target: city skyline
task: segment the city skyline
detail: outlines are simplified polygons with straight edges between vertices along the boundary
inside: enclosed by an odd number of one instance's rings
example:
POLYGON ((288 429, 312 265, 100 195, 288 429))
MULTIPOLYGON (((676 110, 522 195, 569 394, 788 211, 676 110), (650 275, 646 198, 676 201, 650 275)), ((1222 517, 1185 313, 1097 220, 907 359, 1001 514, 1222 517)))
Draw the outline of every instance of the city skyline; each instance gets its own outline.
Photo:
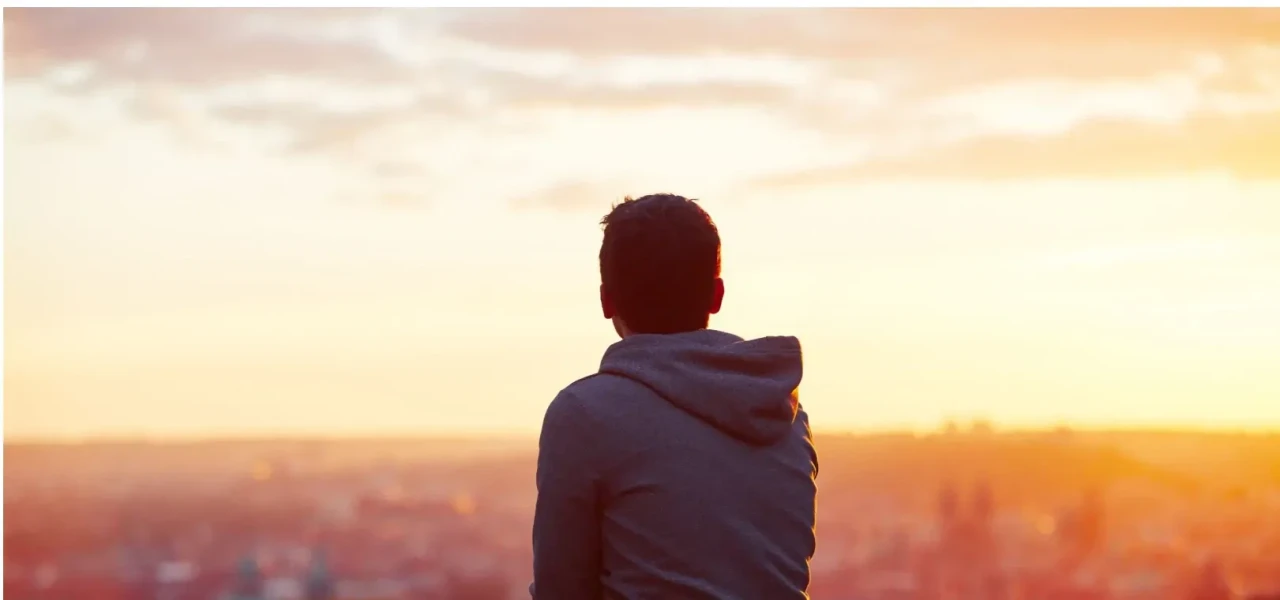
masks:
POLYGON ((817 431, 934 428, 947 417, 983 417, 1002 427, 1279 429, 1280 215, 1280 123, 1280 11, 1263 9, 1023 10, 230 10, 7 9, 5 19, 5 435, 13 438, 347 436, 507 432, 531 436, 557 390, 594 369, 614 333, 597 308, 599 219, 622 196, 667 191, 701 199, 723 233, 726 300, 711 326, 744 335, 798 335, 807 366, 800 396, 817 431))
MULTIPOLYGON (((64 597, 209 599, 263 585, 266 598, 297 598, 313 578, 316 552, 323 552, 334 600, 368 598, 370 585, 382 587, 381 598, 475 600, 525 598, 532 573, 528 534, 535 504, 535 443, 479 454, 448 454, 432 443, 345 442, 299 443, 280 441, 174 446, 90 445, 7 448, 6 597, 40 600, 64 597)), ((1018 598, 1089 598, 1097 600, 1263 600, 1277 597, 1280 524, 1271 517, 1280 506, 1280 436, 1153 434, 1006 435, 997 431, 987 435, 875 436, 821 436, 822 484, 817 510, 819 543, 813 559, 810 592, 814 598, 1018 598), (1204 596, 1204 583, 1218 583, 1219 594, 1204 596), (984 580, 998 588, 985 593, 972 587, 984 580)))

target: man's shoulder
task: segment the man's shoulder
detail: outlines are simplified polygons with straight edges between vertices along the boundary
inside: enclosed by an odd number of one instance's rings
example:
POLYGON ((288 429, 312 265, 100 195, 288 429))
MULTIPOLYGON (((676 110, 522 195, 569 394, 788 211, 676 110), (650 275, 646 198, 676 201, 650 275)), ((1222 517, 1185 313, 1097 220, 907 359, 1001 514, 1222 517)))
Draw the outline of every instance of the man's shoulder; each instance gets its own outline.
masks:
POLYGON ((608 398, 616 396, 626 384, 620 377, 605 373, 592 373, 573 382, 564 387, 558 395, 556 401, 572 405, 585 410, 589 410, 607 402, 608 398))
POLYGON ((607 437, 626 422, 626 410, 621 410, 629 403, 616 401, 619 394, 617 377, 596 373, 581 378, 564 387, 556 396, 547 408, 543 423, 544 436, 547 430, 562 431, 568 429, 590 432, 591 436, 598 439, 602 436, 607 437))
POLYGON ((628 418, 628 414, 637 407, 637 402, 625 400, 649 393, 643 385, 620 376, 608 373, 593 373, 577 380, 564 387, 557 395, 552 404, 556 406, 558 410, 572 412, 599 424, 628 418))

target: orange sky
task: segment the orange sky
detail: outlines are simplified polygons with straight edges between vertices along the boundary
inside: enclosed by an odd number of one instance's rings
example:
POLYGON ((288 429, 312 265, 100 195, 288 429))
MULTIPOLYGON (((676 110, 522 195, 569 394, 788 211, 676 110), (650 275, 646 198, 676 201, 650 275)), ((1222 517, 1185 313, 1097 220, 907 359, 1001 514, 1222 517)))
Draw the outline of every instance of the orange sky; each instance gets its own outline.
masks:
POLYGON ((985 416, 1008 425, 1280 427, 1280 21, 1279 10, 239 10, 7 9, 5 18, 5 435, 27 437, 119 435, 368 434, 536 430, 547 403, 561 386, 592 370, 613 333, 596 309, 598 219, 621 196, 668 191, 700 198, 722 228, 728 299, 714 326, 746 335, 793 334, 805 345, 807 367, 802 397, 817 429, 931 427, 947 416, 985 416))

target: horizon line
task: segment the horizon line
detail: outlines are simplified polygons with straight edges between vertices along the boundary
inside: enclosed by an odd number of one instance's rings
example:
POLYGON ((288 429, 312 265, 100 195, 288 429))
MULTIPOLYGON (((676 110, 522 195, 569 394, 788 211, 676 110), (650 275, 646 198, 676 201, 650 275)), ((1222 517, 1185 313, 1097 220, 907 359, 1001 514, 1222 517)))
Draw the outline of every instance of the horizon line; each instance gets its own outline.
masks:
MULTIPOLYGON (((298 432, 266 433, 262 432, 200 434, 110 434, 79 436, 4 436, 4 447, 33 446, 150 445, 195 445, 202 444, 295 442, 299 443, 348 442, 457 442, 471 443, 537 442, 538 431, 489 430, 452 432, 427 430, 419 432, 374 433, 362 432, 340 433, 298 432)), ((1280 427, 1263 425, 1254 427, 1204 425, 1193 426, 1169 425, 1117 425, 1111 426, 1063 424, 1011 426, 1002 427, 992 423, 988 431, 975 432, 971 426, 975 421, 962 422, 955 433, 960 436, 1049 434, 1064 431, 1075 434, 1137 434, 1243 436, 1280 436, 1280 427)), ((923 428, 900 427, 840 428, 813 428, 815 437, 886 437, 893 436, 936 437, 949 434, 943 427, 923 428)))

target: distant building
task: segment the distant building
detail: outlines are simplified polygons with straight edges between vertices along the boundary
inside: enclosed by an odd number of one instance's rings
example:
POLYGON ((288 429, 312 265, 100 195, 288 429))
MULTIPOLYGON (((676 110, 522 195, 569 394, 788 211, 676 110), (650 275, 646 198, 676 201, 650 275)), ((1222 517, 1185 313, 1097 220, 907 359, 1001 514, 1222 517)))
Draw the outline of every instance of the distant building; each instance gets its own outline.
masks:
POLYGON ((1209 560, 1203 565, 1186 600, 1234 600, 1235 596, 1227 581, 1221 563, 1216 560, 1209 560))
POLYGON ((938 494, 937 502, 940 524, 942 527, 944 538, 948 529, 956 524, 959 514, 959 500, 958 493, 953 483, 949 482, 943 484, 938 494))
POLYGON ((226 600, 263 600, 263 578, 256 560, 250 556, 245 556, 239 563, 231 592, 226 596, 226 600))
POLYGON ((974 522, 975 529, 989 530, 993 519, 995 510, 993 494, 989 483, 985 480, 980 480, 975 486, 973 494, 973 501, 971 518, 974 522))
POLYGON ((959 508, 958 495, 953 485, 948 483, 939 490, 938 501, 941 536, 925 567, 927 592, 926 597, 953 597, 977 600, 1000 599, 1006 597, 1006 586, 999 569, 998 550, 993 524, 996 511, 994 496, 988 481, 982 480, 974 486, 968 510, 963 512, 959 508))
POLYGON ((335 596, 335 586, 331 576, 325 554, 323 550, 317 550, 313 555, 311 567, 308 576, 306 586, 306 600, 333 600, 335 596))
POLYGON ((1076 506, 1059 514, 1056 532, 1064 560, 1069 564, 1078 564, 1092 557, 1103 544, 1105 533, 1105 516, 1103 503, 1100 494, 1095 490, 1089 490, 1084 495, 1080 503, 1076 506))
POLYGON ((974 585, 980 588, 981 597, 992 598, 999 596, 999 588, 1003 585, 999 582, 1000 570, 999 550, 994 525, 997 510, 994 495, 989 481, 982 479, 975 484, 973 491, 971 510, 966 523, 964 548, 969 560, 968 568, 975 573, 974 585))
POLYGON ((1105 518, 1103 502, 1101 497, 1097 490, 1091 489, 1085 493, 1081 506, 1079 516, 1078 544, 1082 553, 1087 556, 1092 555, 1102 543, 1105 533, 1104 524, 1105 518))

